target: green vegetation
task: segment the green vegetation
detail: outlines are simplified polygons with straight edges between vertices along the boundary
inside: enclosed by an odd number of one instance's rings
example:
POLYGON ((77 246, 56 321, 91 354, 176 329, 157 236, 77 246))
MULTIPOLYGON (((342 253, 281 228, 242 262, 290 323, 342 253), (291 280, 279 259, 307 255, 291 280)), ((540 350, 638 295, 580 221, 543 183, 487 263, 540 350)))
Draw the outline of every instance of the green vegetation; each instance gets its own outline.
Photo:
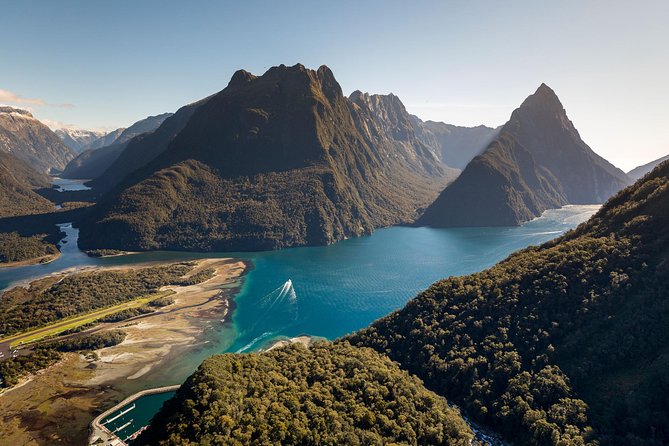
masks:
POLYGON ((52 256, 58 254, 59 252, 56 246, 45 239, 49 235, 43 234, 23 237, 17 232, 0 233, 0 263, 6 263, 23 261, 48 256, 52 256))
MULTIPOLYGON (((7 153, 0 148, 0 218, 48 212, 53 211, 54 207, 52 203, 35 192, 35 189, 49 187, 49 179, 46 175, 33 169, 29 164, 10 153, 7 153)), ((0 139, 3 135, 2 122, 2 112, 0 112, 0 139)), ((0 141, 0 147, 4 144, 0 141)))
POLYGON ((449 407, 444 399, 425 389, 419 380, 402 371, 394 363, 370 349, 354 348, 347 344, 316 343, 308 349, 300 345, 294 345, 259 354, 221 355, 207 359, 155 416, 150 428, 140 437, 139 444, 162 445, 257 445, 264 444, 301 445, 380 445, 385 444, 468 445, 474 435, 456 409, 449 407))
POLYGON ((423 379, 428 387, 453 400, 479 421, 495 428, 515 443, 525 445, 580 445, 597 441, 613 445, 661 445, 669 443, 669 322, 669 163, 665 163, 646 178, 615 196, 589 221, 554 242, 520 251, 487 271, 464 277, 450 278, 437 283, 396 312, 347 339, 354 345, 372 347, 400 363, 403 368, 423 379))
POLYGON ((89 350, 95 350, 116 345, 124 341, 126 336, 125 332, 118 330, 111 330, 107 331, 103 331, 82 336, 74 336, 70 338, 62 340, 49 342, 41 345, 40 348, 44 348, 56 350, 62 352, 84 351, 89 350))
POLYGON ((54 364, 62 357, 58 351, 50 349, 37 348, 29 355, 6 359, 0 363, 0 387, 8 388, 16 385, 21 377, 38 371, 54 364))
POLYGON ((174 304, 175 302, 174 298, 170 296, 166 296, 161 298, 155 299, 149 302, 148 305, 150 307, 154 307, 156 308, 168 306, 174 304))
POLYGON ((86 254, 90 257, 101 257, 119 255, 124 253, 124 251, 122 251, 111 249, 94 249, 96 250, 92 250, 86 251, 86 254))
POLYGON ((70 275, 58 280, 52 277, 32 283, 30 288, 18 287, 3 293, 0 302, 0 335, 5 336, 31 329, 45 326, 56 321, 88 313, 98 309, 103 309, 134 300, 156 293, 159 287, 167 285, 178 285, 191 279, 183 277, 192 270, 192 266, 184 264, 171 264, 173 265, 149 267, 139 269, 118 271, 114 270, 70 275))
POLYGON ((17 384, 19 379, 24 376, 38 371, 56 363, 61 357, 60 352, 66 352, 94 350, 119 344, 125 339, 125 333, 118 330, 113 330, 104 332, 70 338, 66 340, 54 341, 37 346, 33 350, 30 354, 7 359, 4 361, 0 362, 0 387, 11 387, 17 384))
POLYGON ((97 322, 106 323, 118 322, 134 317, 154 312, 154 310, 145 306, 140 306, 142 307, 133 308, 120 311, 103 317, 97 320, 97 322))
POLYGON ((178 122, 171 118, 153 134, 142 139, 155 141, 147 147, 136 138, 108 171, 122 175, 112 179, 105 174, 94 183, 121 183, 100 199, 98 205, 80 221, 80 246, 90 249, 149 250, 162 249, 208 251, 267 250, 292 246, 329 244, 348 237, 367 234, 377 227, 411 222, 417 217, 417 209, 427 206, 445 183, 445 171, 431 151, 418 141, 411 126, 411 118, 398 100, 379 102, 379 109, 364 108, 347 100, 327 66, 314 71, 298 65, 292 67, 274 67, 259 78, 243 71, 237 72, 226 89, 199 104, 196 113, 182 115, 173 131, 166 133, 160 130, 178 122), (128 156, 143 158, 144 151, 163 150, 145 168, 137 169, 150 160, 128 164, 128 156), (399 122, 381 122, 379 115, 394 115, 399 122))

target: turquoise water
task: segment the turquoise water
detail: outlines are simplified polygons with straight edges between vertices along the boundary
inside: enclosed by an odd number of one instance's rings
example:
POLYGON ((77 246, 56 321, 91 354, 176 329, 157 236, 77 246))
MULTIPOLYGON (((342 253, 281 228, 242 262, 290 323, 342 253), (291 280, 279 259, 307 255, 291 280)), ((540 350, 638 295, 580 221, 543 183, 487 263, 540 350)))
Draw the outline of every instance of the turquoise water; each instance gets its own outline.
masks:
POLYGON ((67 235, 60 258, 48 264, 0 270, 0 290, 36 277, 70 268, 133 264, 151 261, 179 260, 206 257, 237 257, 250 260, 254 266, 244 279, 242 287, 235 300, 237 306, 233 315, 233 327, 221 327, 221 335, 209 333, 208 347, 194 349, 193 357, 184 358, 183 364, 173 364, 162 385, 184 379, 200 362, 192 363, 195 359, 217 352, 245 352, 257 350, 273 339, 307 334, 332 339, 368 325, 373 321, 401 307, 411 298, 437 280, 450 276, 467 274, 485 269, 519 249, 548 241, 585 220, 596 211, 597 206, 568 206, 561 209, 546 211, 543 216, 518 227, 488 228, 453 228, 445 229, 394 227, 378 230, 370 236, 350 239, 330 246, 286 249, 279 251, 252 253, 193 253, 155 252, 105 258, 89 258, 75 247, 78 230, 67 224, 63 228, 67 235), (281 293, 281 289, 289 279, 293 286, 281 293))
MULTIPOLYGON (((253 253, 191 253, 155 252, 99 259, 87 257, 76 248, 77 230, 68 225, 63 228, 67 234, 60 258, 50 264, 0 270, 0 289, 36 277, 70 268, 98 265, 102 266, 211 257, 235 257, 251 260, 253 267, 244 279, 240 290, 235 299, 236 305, 232 324, 220 324, 205 332, 204 339, 178 360, 154 370, 124 386, 126 391, 180 383, 193 372, 205 357, 215 353, 256 351, 275 339, 305 334, 333 339, 368 325, 375 320, 401 307, 412 297, 438 279, 480 271, 503 259, 513 252, 531 245, 537 245, 554 238, 584 221, 595 212, 598 206, 568 206, 561 209, 547 211, 539 218, 518 227, 490 228, 458 228, 442 229, 395 227, 377 230, 374 235, 346 240, 331 246, 287 249, 280 251, 253 253)), ((158 407, 147 403, 146 408, 135 411, 148 420, 158 407)))
POLYGON ((163 393, 145 396, 111 414, 106 418, 100 421, 104 426, 123 440, 136 432, 143 427, 148 425, 153 415, 159 410, 163 403, 173 396, 176 392, 167 392, 163 393))

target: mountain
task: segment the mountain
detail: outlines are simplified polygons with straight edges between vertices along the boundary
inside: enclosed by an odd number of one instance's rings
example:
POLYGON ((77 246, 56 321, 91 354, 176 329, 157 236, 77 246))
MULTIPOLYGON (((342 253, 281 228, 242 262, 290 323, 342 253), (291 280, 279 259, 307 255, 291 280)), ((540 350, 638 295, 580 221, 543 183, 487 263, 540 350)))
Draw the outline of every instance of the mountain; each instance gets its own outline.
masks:
POLYGON ((91 142, 83 148, 82 152, 86 150, 93 150, 108 146, 113 144, 126 129, 127 128, 119 128, 112 131, 91 142))
POLYGON ((129 127, 122 130, 122 131, 112 143, 116 144, 127 142, 139 135, 146 133, 155 131, 166 119, 174 114, 168 112, 145 118, 136 122, 129 127))
POLYGON ((646 164, 637 167, 627 172, 628 177, 635 181, 639 179, 654 169, 658 165, 663 162, 669 159, 669 155, 663 157, 646 164))
POLYGON ((543 83, 534 94, 529 96, 513 114, 484 152, 473 159, 458 178, 443 191, 439 197, 418 220, 415 224, 439 227, 468 226, 506 226, 517 225, 538 216, 546 209, 559 207, 566 204, 588 204, 601 203, 631 182, 626 175, 594 152, 580 137, 555 93, 543 83))
POLYGON ((107 192, 123 182, 130 173, 145 166, 166 150, 168 145, 185 126, 195 110, 209 98, 206 98, 182 107, 169 117, 153 132, 141 135, 128 141, 120 152, 102 174, 91 178, 96 178, 90 183, 93 188, 101 193, 107 192))
POLYGON ((320 343, 307 348, 300 345, 284 347, 260 354, 226 354, 208 358, 177 392, 176 396, 166 403, 137 442, 144 445, 183 445, 187 444, 264 445, 401 445, 469 445, 474 435, 456 409, 449 407, 444 399, 425 389, 420 381, 404 372, 394 363, 370 349, 357 349, 345 344, 336 345, 320 343))
POLYGON ((90 144, 106 135, 106 132, 80 129, 66 128, 60 128, 53 131, 63 142, 67 146, 75 152, 80 153, 87 148, 90 144))
POLYGON ((50 187, 50 181, 46 175, 31 168, 28 164, 11 154, 0 152, 0 218, 54 211, 54 204, 37 194, 33 189, 50 187))
POLYGON ((462 170, 476 156, 482 153, 497 135, 500 130, 481 125, 474 127, 465 127, 432 121, 423 121, 412 115, 412 123, 419 139, 427 146, 434 147, 441 161, 450 167, 462 170))
POLYGON ((354 111, 361 116, 355 120, 359 131, 369 140, 378 145, 394 145, 393 157, 400 158, 400 162, 411 168, 417 169, 418 173, 424 173, 426 170, 431 173, 440 173, 432 171, 439 165, 439 156, 430 147, 423 144, 417 136, 414 130, 411 117, 398 97, 392 94, 386 95, 371 95, 357 90, 349 96, 349 100, 354 104, 354 111))
POLYGON ((10 153, 24 161, 37 170, 46 173, 52 169, 62 170, 65 166, 75 155, 74 151, 65 145, 58 136, 45 125, 35 118, 28 111, 6 106, 0 106, 0 152, 10 153))
POLYGON ((520 251, 487 271, 463 277, 453 277, 436 283, 399 310, 347 339, 354 345, 375 348, 426 382, 426 386, 456 403, 472 417, 496 429, 518 445, 592 444, 593 439, 607 445, 669 445, 669 376, 666 372, 669 360, 669 162, 665 162, 646 177, 614 196, 587 222, 554 241, 520 251))
POLYGON ((111 144, 100 148, 86 150, 69 162, 61 176, 65 178, 78 179, 89 179, 96 178, 112 165, 124 150, 130 141, 137 136, 155 131, 164 121, 172 115, 171 113, 165 113, 160 115, 148 117, 135 123, 129 127, 121 131, 111 144))
MULTIPOLYGON (((241 70, 236 72, 224 90, 187 110, 191 114, 182 130, 170 117, 155 133, 142 138, 155 140, 147 146, 155 158, 143 167, 133 172, 142 162, 128 165, 111 179, 118 181, 126 171, 132 173, 101 201, 81 225, 79 242, 82 247, 197 250, 265 250, 292 246, 329 244, 345 238, 369 233, 377 227, 412 221, 420 210, 434 198, 436 189, 445 183, 445 172, 433 155, 421 145, 414 146, 393 136, 368 109, 345 98, 331 71, 324 66, 315 71, 299 65, 273 67, 260 77, 241 70)), ((124 160, 119 159, 93 186, 99 187, 124 160)), ((130 153, 130 143, 123 154, 130 153)))

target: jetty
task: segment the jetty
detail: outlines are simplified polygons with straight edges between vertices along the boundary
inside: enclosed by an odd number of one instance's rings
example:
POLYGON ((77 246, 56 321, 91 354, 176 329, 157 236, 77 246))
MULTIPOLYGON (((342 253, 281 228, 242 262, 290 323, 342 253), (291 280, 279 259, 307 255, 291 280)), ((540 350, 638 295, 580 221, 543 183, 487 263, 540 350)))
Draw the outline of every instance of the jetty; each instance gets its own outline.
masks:
MULTIPOLYGON (((113 432, 104 425, 107 424, 135 409, 135 404, 122 411, 121 409, 142 397, 149 395, 177 391, 180 385, 167 386, 143 390, 131 395, 111 408, 98 415, 91 423, 89 427, 90 435, 89 434, 88 444, 98 446, 102 445, 109 446, 127 446, 124 440, 134 439, 137 432, 128 436, 123 440, 115 434, 131 424, 131 421, 118 428, 113 432), (113 415, 116 411, 120 412, 103 423, 104 420, 113 415)), ((146 429, 143 426, 141 430, 146 429)))

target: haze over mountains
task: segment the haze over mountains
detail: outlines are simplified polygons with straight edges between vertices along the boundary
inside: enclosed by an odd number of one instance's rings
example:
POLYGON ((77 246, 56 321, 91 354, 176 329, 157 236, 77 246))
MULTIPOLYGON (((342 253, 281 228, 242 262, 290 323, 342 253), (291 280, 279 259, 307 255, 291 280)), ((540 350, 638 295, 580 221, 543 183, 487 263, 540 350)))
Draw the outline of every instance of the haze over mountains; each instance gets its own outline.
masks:
POLYGON ((439 227, 448 226, 497 226, 516 225, 540 215, 544 210, 570 204, 590 204, 601 203, 631 182, 626 174, 595 153, 580 137, 555 93, 543 83, 533 95, 529 96, 512 114, 510 119, 485 151, 470 162, 457 180, 447 187, 416 224, 439 227))
POLYGON ((173 113, 166 113, 155 116, 150 116, 133 124, 129 128, 118 129, 110 134, 114 136, 112 140, 110 135, 106 135, 97 141, 104 139, 108 143, 103 146, 98 148, 94 147, 89 148, 80 153, 76 158, 69 162, 62 174, 62 177, 73 179, 91 179, 96 178, 106 171, 116 160, 126 148, 127 144, 134 138, 145 133, 152 132, 162 124, 173 113))
POLYGON ((627 172, 629 178, 635 181, 639 179, 645 175, 650 172, 657 166, 663 162, 669 159, 669 155, 667 155, 643 165, 637 167, 627 172))
POLYGON ((465 127, 448 124, 442 122, 428 121, 423 122, 420 118, 411 115, 414 129, 419 139, 428 146, 437 149, 437 153, 441 161, 448 166, 462 170, 476 156, 483 152, 499 131, 499 128, 495 129, 482 125, 475 127, 465 127))
POLYGON ((108 133, 104 131, 89 130, 72 128, 60 128, 53 131, 55 134, 60 137, 64 144, 77 153, 80 153, 105 136, 108 133))
POLYGON ((24 161, 40 172, 47 173, 51 170, 62 170, 71 159, 75 156, 75 152, 64 144, 58 136, 29 112, 24 110, 6 106, 0 106, 0 152, 9 153, 24 161))

